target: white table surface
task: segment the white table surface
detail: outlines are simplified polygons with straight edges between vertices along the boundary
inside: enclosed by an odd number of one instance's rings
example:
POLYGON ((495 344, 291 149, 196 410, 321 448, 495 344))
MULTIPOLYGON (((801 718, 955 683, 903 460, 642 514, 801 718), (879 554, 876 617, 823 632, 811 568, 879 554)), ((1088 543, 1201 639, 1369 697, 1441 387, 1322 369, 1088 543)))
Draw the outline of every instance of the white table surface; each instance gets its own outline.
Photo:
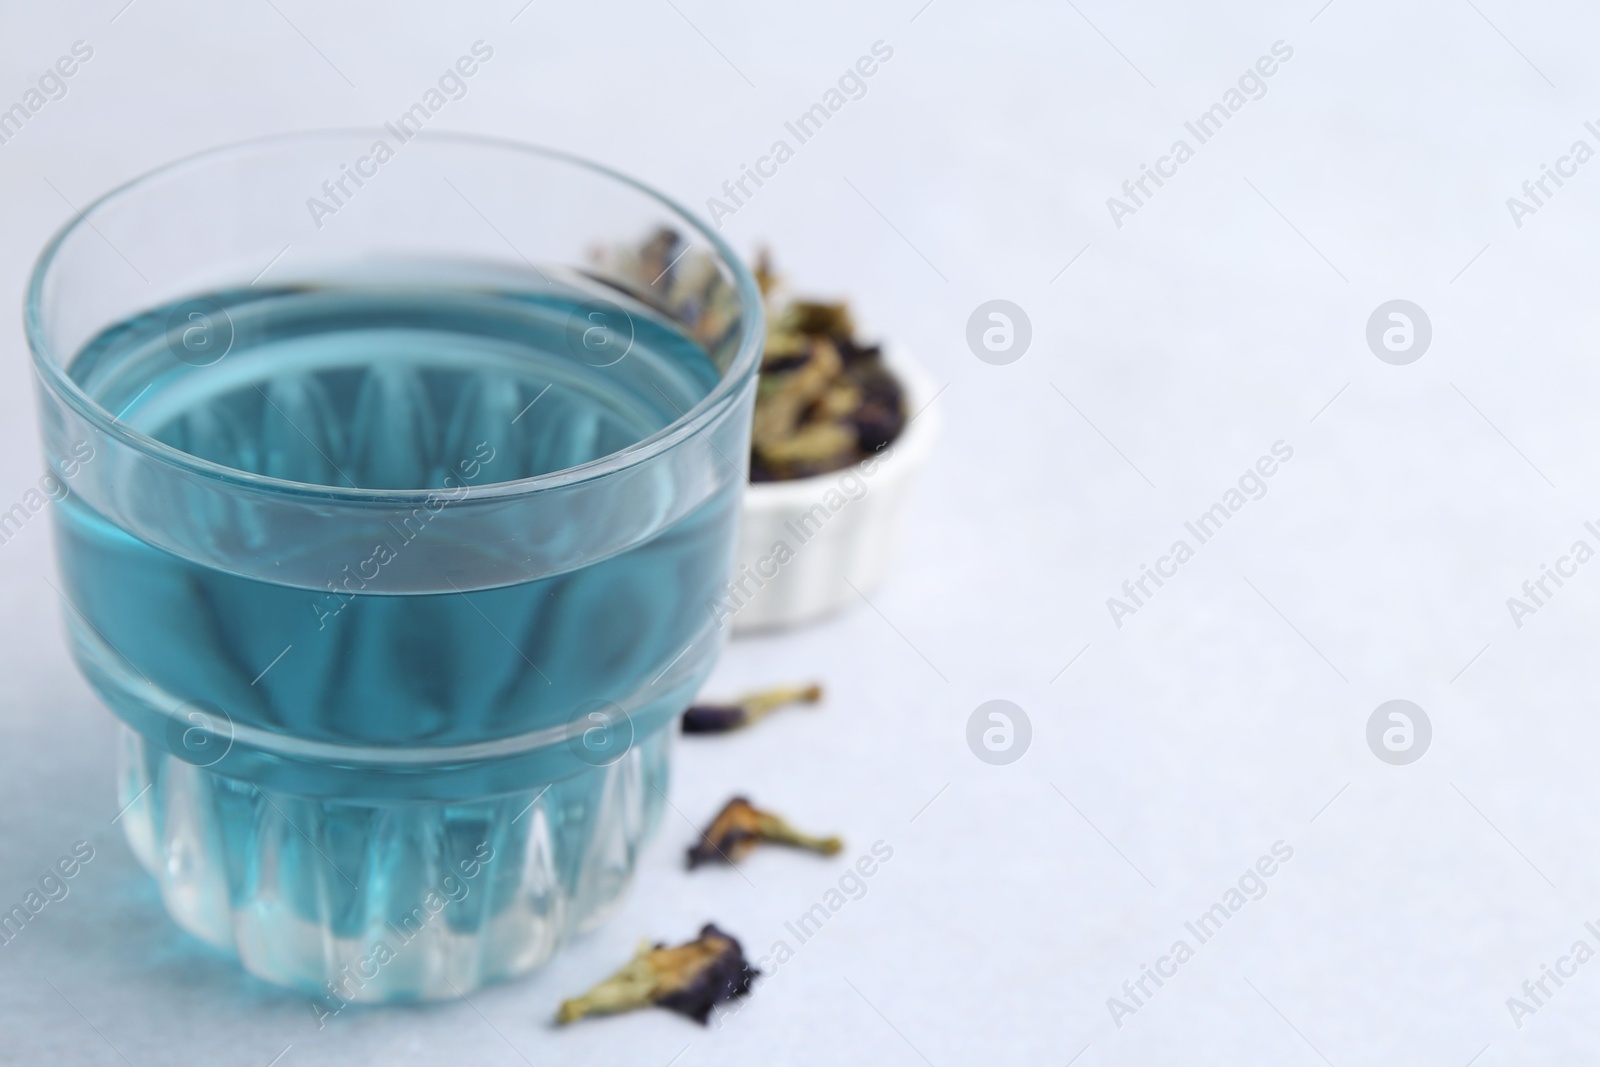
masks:
POLYGON ((868 86, 724 227, 742 249, 769 239, 801 288, 850 294, 877 329, 907 344, 942 385, 943 436, 920 486, 891 581, 865 605, 798 634, 736 641, 721 660, 712 690, 819 677, 829 701, 723 742, 679 745, 671 811, 622 913, 530 978, 473 995, 472 1003, 345 1013, 319 1032, 303 998, 261 985, 175 929, 111 822, 114 729, 66 655, 42 516, 0 551, 0 900, 12 902, 78 839, 97 857, 0 957, 0 1061, 33 1064, 498 1064, 1318 1064, 1578 1064, 1600 1054, 1600 962, 1586 965, 1518 1028, 1505 1002, 1600 920, 1593 639, 1600 621, 1600 563, 1587 566, 1518 629, 1504 603, 1600 517, 1600 364, 1593 359, 1600 162, 1590 162, 1518 228, 1505 203, 1600 118, 1592 14, 1570 4, 1467 0, 1220 5, 1076 3, 739 4, 717 0, 453 5, 135 2, 11 4, 0 14, 0 103, 8 104, 79 38, 95 56, 0 154, 0 294, 8 294, 0 401, 0 508, 39 478, 32 385, 16 307, 32 256, 76 204, 169 158, 248 135, 391 119, 477 38, 497 56, 435 125, 533 140, 599 158, 698 207, 880 39, 895 51, 868 86), (877 839, 894 858, 724 1026, 705 1030, 662 1010, 552 1031, 554 1004, 611 970, 641 937, 678 938, 713 918, 761 954, 877 839), (681 850, 698 822, 736 789, 850 842, 837 862, 768 850, 734 871, 681 872, 681 850), (1280 439, 1294 458, 1120 630, 1104 603, 1280 439), (1143 208, 1116 227, 1105 204, 1280 39, 1294 56, 1143 208), (1106 1005, 1280 839, 1294 858, 1119 1029, 1106 1005), (1409 367, 1380 363, 1363 339, 1368 315, 1393 297, 1418 302, 1435 328, 1431 350, 1409 367), (1032 748, 1009 767, 980 763, 964 741, 968 715, 991 698, 1015 700, 1032 718, 1032 748), (991 367, 966 349, 968 313, 996 296, 1026 308, 1035 337, 1020 362, 991 367), (1367 750, 1366 719, 1392 697, 1425 707, 1435 736, 1419 763, 1390 767, 1367 750))

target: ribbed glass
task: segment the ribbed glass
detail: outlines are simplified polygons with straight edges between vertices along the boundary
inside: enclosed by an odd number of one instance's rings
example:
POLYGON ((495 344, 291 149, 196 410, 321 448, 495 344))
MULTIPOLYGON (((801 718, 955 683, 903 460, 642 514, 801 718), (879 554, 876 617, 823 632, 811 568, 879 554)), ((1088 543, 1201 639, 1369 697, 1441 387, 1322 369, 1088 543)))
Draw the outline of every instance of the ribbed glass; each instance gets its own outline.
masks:
POLYGON ((639 184, 580 160, 505 142, 378 130, 281 137, 206 153, 143 177, 93 203, 46 248, 31 282, 25 319, 39 377, 45 456, 62 491, 54 514, 66 627, 81 670, 125 725, 121 823, 180 926, 238 955, 254 974, 347 1001, 451 996, 532 967, 616 904, 666 797, 670 726, 709 673, 724 636, 710 607, 733 558, 763 321, 755 281, 715 234, 639 184), (663 260, 642 271, 637 251, 649 235, 663 260))

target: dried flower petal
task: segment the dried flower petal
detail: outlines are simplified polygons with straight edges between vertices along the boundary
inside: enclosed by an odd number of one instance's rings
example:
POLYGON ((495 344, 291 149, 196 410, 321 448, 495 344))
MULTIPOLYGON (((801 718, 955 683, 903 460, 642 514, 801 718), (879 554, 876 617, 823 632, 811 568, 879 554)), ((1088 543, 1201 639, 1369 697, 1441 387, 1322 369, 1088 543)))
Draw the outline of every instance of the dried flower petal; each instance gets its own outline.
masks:
POLYGON ((761 974, 745 959, 740 942, 708 923, 702 930, 697 941, 677 949, 668 949, 667 953, 689 953, 682 964, 674 971, 669 960, 668 973, 656 996, 656 1004, 685 1015, 705 1025, 713 1006, 749 994, 751 981, 761 974))
POLYGON ((778 687, 747 694, 731 705, 699 704, 691 706, 683 715, 682 731, 687 734, 714 733, 726 732, 752 724, 778 708, 795 703, 815 703, 822 698, 821 686, 813 684, 801 687, 778 687))
POLYGON ((778 843, 831 855, 840 851, 844 844, 836 835, 824 838, 802 833, 778 815, 756 809, 745 797, 733 797, 722 809, 703 833, 700 842, 688 850, 688 864, 691 869, 708 862, 736 863, 762 842, 778 843))
POLYGON ((705 1024, 714 1005, 749 993, 751 980, 761 973, 750 966, 738 941, 708 922, 694 941, 672 947, 644 942, 624 967, 579 997, 562 1001, 555 1022, 566 1024, 588 1016, 624 1012, 651 1005, 669 1008, 705 1024))

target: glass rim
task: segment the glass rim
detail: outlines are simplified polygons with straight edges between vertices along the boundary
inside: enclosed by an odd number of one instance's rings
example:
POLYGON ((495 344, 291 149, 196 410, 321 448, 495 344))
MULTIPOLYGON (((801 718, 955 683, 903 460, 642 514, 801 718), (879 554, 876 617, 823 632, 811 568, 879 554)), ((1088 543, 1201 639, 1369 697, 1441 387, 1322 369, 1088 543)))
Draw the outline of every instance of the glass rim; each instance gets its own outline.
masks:
MULTIPOLYGON (((69 374, 47 337, 41 314, 43 288, 65 241, 87 224, 94 212, 140 189, 190 168, 274 146, 326 139, 381 135, 381 127, 354 126, 290 132, 242 140, 193 152, 146 171, 108 190, 74 213, 47 241, 31 269, 24 297, 24 331, 36 371, 53 393, 103 434, 157 462, 254 490, 340 502, 415 504, 440 492, 439 487, 384 489, 326 485, 260 475, 194 456, 129 426, 89 395, 69 374)), ((719 235, 672 198, 614 168, 568 152, 503 137, 474 133, 421 131, 413 140, 480 147, 541 157, 591 173, 637 191, 657 203, 706 242, 731 273, 744 319, 736 354, 708 394, 666 426, 626 448, 573 467, 520 479, 466 486, 456 502, 518 496, 600 478, 644 463, 705 428, 727 407, 758 366, 765 337, 765 309, 759 286, 747 265, 719 235)))

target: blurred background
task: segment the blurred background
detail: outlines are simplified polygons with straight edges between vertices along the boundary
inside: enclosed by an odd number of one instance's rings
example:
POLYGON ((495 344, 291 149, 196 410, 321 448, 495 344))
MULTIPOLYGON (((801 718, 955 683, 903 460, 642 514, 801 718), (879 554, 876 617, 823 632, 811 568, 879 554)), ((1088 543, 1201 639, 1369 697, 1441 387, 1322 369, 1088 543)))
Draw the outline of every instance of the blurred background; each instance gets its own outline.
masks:
POLYGON ((6 7, 0 43, 0 108, 17 102, 80 41, 93 56, 0 145, 0 293, 9 293, 0 408, 0 511, 40 479, 32 378, 18 313, 27 270, 46 239, 96 195, 172 158, 250 136, 393 120, 477 40, 495 55, 429 126, 527 140, 600 160, 703 212, 864 54, 893 53, 853 98, 720 226, 741 253, 769 244, 796 291, 851 300, 867 334, 903 346, 934 384, 942 427, 882 589, 817 625, 732 642, 708 693, 817 679, 827 701, 713 745, 679 744, 669 812, 623 911, 532 976, 447 1004, 343 1012, 320 1029, 304 997, 261 984, 174 927, 114 825, 115 724, 68 661, 44 514, 0 543, 0 901, 18 901, 75 841, 95 849, 70 891, 0 950, 0 1061, 99 1064, 539 1063, 718 1064, 1563 1063, 1600 1054, 1600 972, 1574 945, 1600 950, 1593 697, 1600 568, 1562 562, 1600 521, 1593 246, 1600 215, 1600 91, 1587 51, 1598 17, 1577 5, 1470 0, 1183 4, 901 2, 741 5, 711 0, 425 4, 110 2, 6 7), (610 972, 643 939, 679 940, 710 919, 740 936, 753 958, 785 939, 796 949, 741 1008, 705 1029, 659 1010, 553 1031, 554 1006, 610 972), (836 860, 758 852, 742 869, 682 874, 682 847, 736 790, 848 841, 836 860), (866 888, 801 945, 786 932, 875 841, 893 850, 866 888), (1031 729, 1001 764, 968 744, 974 710, 997 698, 1020 707, 1031 729), (994 299, 1019 308, 1031 337, 1002 363, 968 343, 973 316, 994 299), (1385 742, 1390 700, 1404 700, 1410 736, 1385 742), (1536 600, 1523 587, 1561 566, 1536 600), (1188 529, 1220 502, 1229 518, 1188 529), (1219 902, 1229 918, 1190 929, 1219 902))

